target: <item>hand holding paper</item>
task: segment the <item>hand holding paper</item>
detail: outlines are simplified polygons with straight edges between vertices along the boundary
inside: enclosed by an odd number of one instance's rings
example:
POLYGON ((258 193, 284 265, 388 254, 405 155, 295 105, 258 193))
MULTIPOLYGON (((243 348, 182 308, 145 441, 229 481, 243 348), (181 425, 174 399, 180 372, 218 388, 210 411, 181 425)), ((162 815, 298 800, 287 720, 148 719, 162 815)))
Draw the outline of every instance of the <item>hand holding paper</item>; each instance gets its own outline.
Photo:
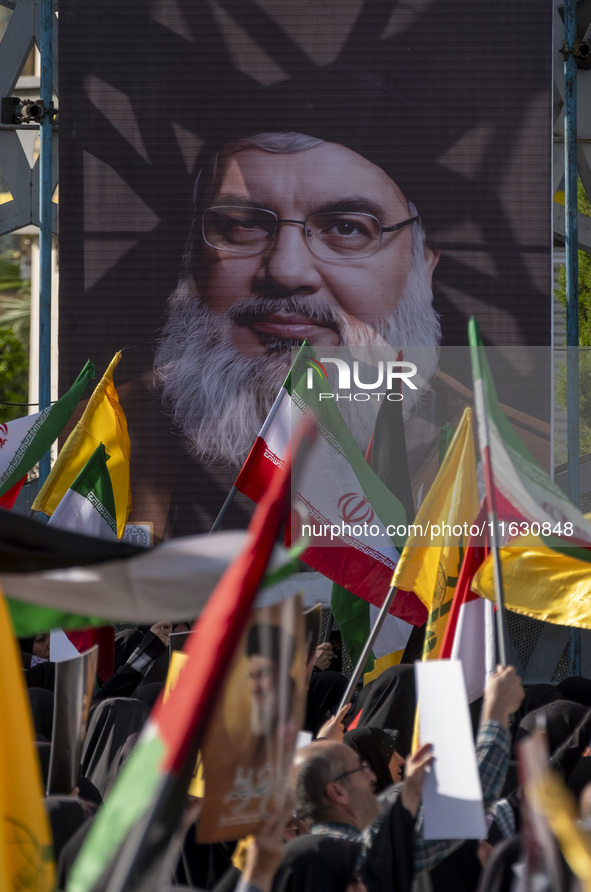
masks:
POLYGON ((414 753, 407 758, 405 765, 405 775, 401 798, 404 807, 415 817, 421 800, 423 784, 427 767, 432 764, 434 758, 433 753, 433 748, 431 744, 424 744, 414 753))

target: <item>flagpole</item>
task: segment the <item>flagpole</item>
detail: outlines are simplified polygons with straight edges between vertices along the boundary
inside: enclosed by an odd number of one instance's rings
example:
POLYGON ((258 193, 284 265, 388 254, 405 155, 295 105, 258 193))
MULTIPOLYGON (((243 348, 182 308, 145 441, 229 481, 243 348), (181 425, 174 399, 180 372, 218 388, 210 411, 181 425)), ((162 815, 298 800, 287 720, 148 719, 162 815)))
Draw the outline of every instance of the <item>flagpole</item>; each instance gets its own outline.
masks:
POLYGON ((365 665, 375 642, 387 617, 397 591, 397 587, 391 586, 386 596, 375 623, 367 640, 339 705, 337 712, 350 702, 353 693, 362 674, 365 665))
POLYGON ((487 411, 484 393, 484 380, 479 358, 479 351, 482 347, 477 321, 471 320, 477 333, 479 344, 470 346, 470 351, 474 382, 474 394, 480 450, 483 464, 489 537, 493 564, 493 572, 495 592, 497 641, 499 652, 499 661, 503 667, 507 665, 506 629, 503 580, 502 576, 499 545, 500 539, 492 473, 491 453, 487 411))
POLYGON ((216 531, 220 525, 238 490, 235 485, 233 485, 226 498, 212 526, 208 535, 210 535, 216 531))

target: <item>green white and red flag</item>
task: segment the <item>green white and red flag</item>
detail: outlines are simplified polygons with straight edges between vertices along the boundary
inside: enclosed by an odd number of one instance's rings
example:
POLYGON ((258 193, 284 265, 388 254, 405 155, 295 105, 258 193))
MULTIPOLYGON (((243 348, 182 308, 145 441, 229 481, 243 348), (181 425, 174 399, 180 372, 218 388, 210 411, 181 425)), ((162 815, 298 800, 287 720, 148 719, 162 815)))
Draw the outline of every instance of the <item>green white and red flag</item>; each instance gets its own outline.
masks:
POLYGON ((82 397, 89 380, 95 377, 94 365, 88 361, 69 391, 51 406, 37 413, 0 424, 0 497, 4 495, 16 485, 47 452, 66 426, 82 397))
POLYGON ((117 539, 117 527, 115 503, 112 484, 107 465, 109 457, 102 442, 93 453, 59 503, 48 523, 72 531, 105 539, 117 539))
MULTIPOLYGON (((405 537, 390 536, 387 531, 389 524, 405 531, 406 513, 398 498, 390 492, 367 462, 346 425, 333 399, 319 399, 319 393, 327 388, 325 373, 313 350, 305 343, 300 350, 262 429, 234 484, 235 488, 258 502, 277 470, 284 466, 284 457, 289 447, 291 433, 306 415, 314 420, 319 433, 312 455, 293 495, 293 502, 307 515, 313 532, 310 546, 300 555, 300 559, 331 580, 378 607, 383 604, 405 537)), ((427 617, 417 615, 414 621, 421 624, 427 617)))
POLYGON ((591 547, 591 524, 548 475, 525 446, 501 410, 476 320, 472 319, 469 324, 469 338, 474 386, 475 408, 480 450, 488 498, 491 494, 495 507, 501 542, 527 532, 538 535, 545 545, 560 551, 578 546, 586 549, 591 547))
POLYGON ((287 455, 282 471, 274 476, 252 519, 245 547, 220 580, 195 626, 186 651, 189 660, 166 703, 160 697, 131 756, 97 816, 68 880, 67 892, 91 892, 106 870, 113 870, 108 890, 129 892, 142 888, 155 888, 155 880, 169 841, 180 822, 197 751, 217 696, 244 628, 289 505, 291 461, 287 455))

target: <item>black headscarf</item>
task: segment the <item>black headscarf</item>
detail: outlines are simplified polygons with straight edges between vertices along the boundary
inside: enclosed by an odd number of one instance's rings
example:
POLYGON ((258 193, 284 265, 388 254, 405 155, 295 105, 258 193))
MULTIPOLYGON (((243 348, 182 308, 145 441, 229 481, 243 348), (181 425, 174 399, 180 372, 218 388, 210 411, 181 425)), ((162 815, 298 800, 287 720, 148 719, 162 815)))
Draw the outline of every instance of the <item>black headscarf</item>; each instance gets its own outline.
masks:
POLYGON ((83 745, 81 760, 81 773, 89 778, 104 798, 112 782, 112 778, 119 765, 120 755, 129 737, 142 729, 148 717, 150 710, 146 704, 132 698, 123 697, 104 700, 97 707, 90 721, 83 745))
POLYGON ((368 762, 377 779, 376 788, 379 793, 394 783, 389 767, 389 763, 395 749, 398 732, 371 726, 364 726, 345 733, 342 741, 357 752, 362 758, 368 762))
POLYGON ((545 722, 550 754, 554 753, 557 748, 568 739, 575 729, 584 718, 588 711, 586 707, 580 704, 565 700, 558 700, 540 707, 526 715, 521 721, 516 733, 516 743, 536 730, 539 718, 545 722))
POLYGON ((52 736, 54 705, 54 694, 50 691, 43 688, 31 687, 27 691, 31 708, 34 728, 37 740, 51 742, 52 736))
POLYGON ((50 820, 54 849, 54 855, 56 862, 65 845, 86 820, 88 816, 96 811, 96 807, 88 803, 84 804, 76 797, 51 796, 43 800, 50 820))
POLYGON ((374 681, 363 688, 357 703, 357 709, 361 708, 361 715, 357 723, 358 727, 370 725, 381 728, 393 728, 399 732, 396 749, 403 757, 407 756, 411 748, 416 701, 414 667, 410 665, 397 665, 387 669, 374 681))
POLYGON ((590 708, 591 706, 591 680, 580 676, 573 676, 562 680, 557 687, 565 699, 582 704, 590 708))

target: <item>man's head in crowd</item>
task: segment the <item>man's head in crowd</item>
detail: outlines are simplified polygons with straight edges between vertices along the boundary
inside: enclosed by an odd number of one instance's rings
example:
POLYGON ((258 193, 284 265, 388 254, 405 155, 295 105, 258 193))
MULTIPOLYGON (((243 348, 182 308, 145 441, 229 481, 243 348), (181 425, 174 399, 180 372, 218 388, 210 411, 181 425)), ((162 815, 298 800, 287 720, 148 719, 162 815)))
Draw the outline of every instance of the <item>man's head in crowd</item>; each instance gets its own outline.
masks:
MULTIPOLYGON (((228 144, 201 173, 196 213, 181 280, 169 303, 169 314, 154 364, 165 402, 196 457, 240 463, 247 454, 290 366, 291 349, 307 338, 314 348, 342 346, 433 347, 428 369, 423 360, 421 372, 427 380, 436 371, 440 328, 432 303, 431 280, 439 255, 428 246, 418 211, 384 169, 348 147, 299 133, 262 133, 228 144)), ((355 429, 361 413, 352 411, 346 419, 362 446, 369 432, 355 429)))
POLYGON ((310 827, 316 823, 339 822, 350 824, 361 830, 376 820, 379 814, 379 805, 374 789, 376 778, 375 774, 353 749, 341 743, 325 741, 313 744, 298 751, 295 757, 292 780, 295 805, 299 817, 310 827))

